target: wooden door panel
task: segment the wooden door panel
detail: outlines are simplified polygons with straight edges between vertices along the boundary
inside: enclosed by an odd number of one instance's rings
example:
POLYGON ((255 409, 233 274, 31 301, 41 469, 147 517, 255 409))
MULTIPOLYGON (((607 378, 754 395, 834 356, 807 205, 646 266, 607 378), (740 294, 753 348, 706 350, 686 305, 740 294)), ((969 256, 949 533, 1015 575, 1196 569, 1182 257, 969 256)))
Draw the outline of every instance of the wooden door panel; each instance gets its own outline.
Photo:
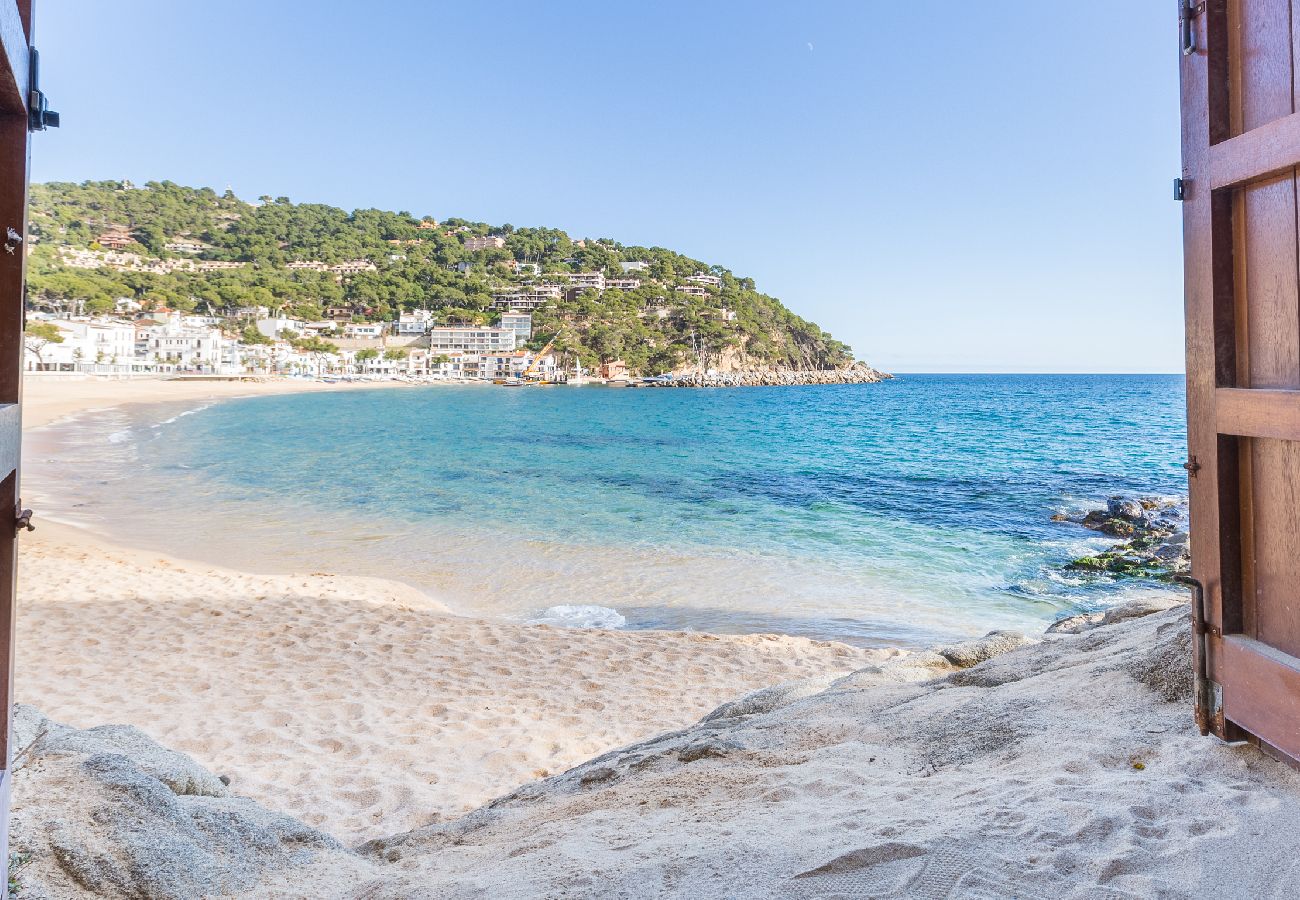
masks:
POLYGON ((1234 211, 1234 257, 1238 260, 1236 286, 1238 334, 1237 357, 1240 385, 1261 388, 1300 388, 1300 285, 1295 278, 1297 246, 1295 171, 1290 169, 1284 176, 1238 189, 1234 211))
POLYGON ((1232 62, 1233 76, 1230 81, 1234 134, 1252 130, 1295 111, 1292 58, 1292 11, 1289 3, 1276 0, 1236 0, 1229 32, 1229 55, 1232 62))
POLYGON ((1300 504, 1300 443, 1266 438, 1243 439, 1246 445, 1243 462, 1243 525, 1250 531, 1242 545, 1245 562, 1242 633, 1294 656, 1300 656, 1300 504))
POLYGON ((1270 746, 1296 759, 1300 759, 1300 668, 1295 657, 1255 640, 1241 636, 1228 636, 1222 641, 1219 656, 1222 691, 1222 708, 1235 724, 1251 735, 1258 736, 1270 746))

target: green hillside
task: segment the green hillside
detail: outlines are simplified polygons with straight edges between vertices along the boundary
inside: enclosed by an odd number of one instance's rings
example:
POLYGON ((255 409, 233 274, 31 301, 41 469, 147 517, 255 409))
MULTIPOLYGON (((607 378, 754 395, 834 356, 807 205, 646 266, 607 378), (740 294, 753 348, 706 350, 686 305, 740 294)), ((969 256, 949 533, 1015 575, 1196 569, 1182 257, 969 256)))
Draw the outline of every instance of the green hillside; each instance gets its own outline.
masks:
POLYGON ((112 310, 115 298, 132 297, 146 304, 230 316, 239 307, 263 306, 298 317, 319 320, 328 308, 350 307, 356 320, 394 320, 404 309, 433 309, 437 322, 492 322, 492 295, 521 289, 526 284, 561 280, 561 273, 600 272, 611 278, 639 278, 642 285, 631 289, 590 290, 555 301, 535 314, 535 344, 561 330, 560 350, 576 354, 586 365, 621 357, 638 373, 654 374, 697 362, 817 369, 837 368, 852 362, 851 349, 757 289, 752 279, 666 249, 628 246, 607 239, 579 241, 559 229, 497 226, 455 218, 433 224, 409 213, 370 209, 347 211, 320 204, 296 204, 281 196, 249 204, 230 194, 160 182, 137 187, 117 182, 41 183, 31 188, 30 299, 37 306, 95 312, 112 310), (119 250, 158 261, 189 259, 246 263, 243 267, 218 271, 124 271, 110 267, 72 268, 73 250, 103 250, 97 238, 121 230, 133 243, 119 250), (286 266, 295 262, 343 263, 368 259, 377 269, 344 275, 286 266), (677 291, 697 272, 721 278, 700 297, 677 291), (505 246, 469 250, 467 240, 490 235, 502 236, 505 246), (196 252, 171 252, 165 245, 179 241, 201 245, 196 252), (623 262, 647 263, 643 270, 624 273, 623 262))

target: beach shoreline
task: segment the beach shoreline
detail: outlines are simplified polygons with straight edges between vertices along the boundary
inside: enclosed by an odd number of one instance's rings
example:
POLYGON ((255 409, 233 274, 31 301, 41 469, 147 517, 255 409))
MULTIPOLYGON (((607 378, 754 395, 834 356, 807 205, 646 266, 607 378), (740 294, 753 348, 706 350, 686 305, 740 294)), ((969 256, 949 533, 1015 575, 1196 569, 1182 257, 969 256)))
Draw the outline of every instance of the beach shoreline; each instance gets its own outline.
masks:
POLYGON ((436 386, 397 381, 349 382, 330 383, 304 378, 274 377, 259 381, 205 381, 150 377, 120 378, 26 376, 23 388, 23 431, 49 425, 73 415, 90 411, 129 405, 189 401, 217 401, 316 392, 406 388, 436 386))
MULTIPOLYGON (((456 817, 528 781, 556 773, 600 753, 687 725, 726 700, 772 684, 851 671, 901 653, 785 636, 583 630, 460 617, 418 589, 391 580, 320 572, 267 575, 117 545, 92 531, 39 518, 36 531, 20 538, 17 698, 79 728, 111 722, 130 724, 231 779, 233 790, 352 842, 456 817)), ((319 385, 311 382, 197 383, 154 381, 27 383, 24 429, 36 429, 89 410, 132 404, 231 399, 303 391, 383 387, 387 384, 319 385)))

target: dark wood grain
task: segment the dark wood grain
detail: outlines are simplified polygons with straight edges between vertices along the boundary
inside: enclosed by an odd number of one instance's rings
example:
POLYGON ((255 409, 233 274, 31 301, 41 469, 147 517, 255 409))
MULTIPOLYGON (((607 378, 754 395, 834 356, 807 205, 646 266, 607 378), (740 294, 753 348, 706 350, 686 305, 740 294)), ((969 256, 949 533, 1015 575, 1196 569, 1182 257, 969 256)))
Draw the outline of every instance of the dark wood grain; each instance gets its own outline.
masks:
MULTIPOLYGON (((1210 0, 1205 14, 1194 20, 1200 52, 1180 59, 1180 79, 1182 103, 1182 175, 1188 188, 1183 206, 1188 428, 1188 451, 1200 467, 1190 493, 1190 507, 1193 574, 1205 585, 1206 619, 1222 627, 1225 583, 1222 578, 1220 492, 1214 488, 1224 474, 1235 481, 1236 471, 1221 473, 1220 440, 1214 421, 1215 389, 1235 377, 1233 278, 1231 263, 1231 218, 1214 212, 1230 207, 1232 201, 1209 191, 1209 149, 1211 135, 1227 136, 1230 129, 1230 97, 1222 72, 1227 29, 1227 0, 1210 0), (1210 75, 1218 70, 1221 76, 1213 87, 1210 75)), ((1203 663, 1213 677, 1218 665, 1211 649, 1203 663)))

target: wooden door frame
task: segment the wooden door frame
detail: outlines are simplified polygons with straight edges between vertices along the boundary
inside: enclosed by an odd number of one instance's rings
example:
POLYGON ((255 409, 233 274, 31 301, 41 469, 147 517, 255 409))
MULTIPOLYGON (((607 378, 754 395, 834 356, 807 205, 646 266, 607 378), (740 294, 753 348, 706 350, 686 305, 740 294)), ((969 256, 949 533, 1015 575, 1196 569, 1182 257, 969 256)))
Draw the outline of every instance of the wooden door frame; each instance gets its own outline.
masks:
POLYGON ((30 131, 29 102, 32 96, 32 50, 33 0, 0 0, 0 241, 0 348, 0 703, 4 704, 3 724, 0 728, 0 843, 0 857, 7 865, 10 798, 11 794, 12 726, 17 548, 15 529, 19 511, 22 372, 30 131))

